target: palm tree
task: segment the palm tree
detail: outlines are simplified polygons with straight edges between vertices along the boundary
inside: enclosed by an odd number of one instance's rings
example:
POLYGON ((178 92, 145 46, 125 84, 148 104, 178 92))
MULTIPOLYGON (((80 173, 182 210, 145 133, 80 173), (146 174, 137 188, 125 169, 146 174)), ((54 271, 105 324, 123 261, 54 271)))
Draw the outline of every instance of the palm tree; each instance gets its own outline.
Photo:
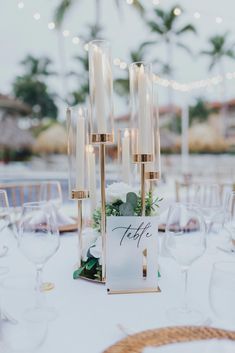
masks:
POLYGON ((25 75, 27 75, 31 77, 36 79, 53 75, 55 75, 55 72, 50 70, 50 66, 52 65, 52 60, 47 57, 43 57, 37 58, 31 55, 27 55, 25 59, 20 62, 20 63, 25 69, 25 75))
MULTIPOLYGON (((156 37, 152 40, 146 41, 142 46, 152 46, 160 43, 164 43, 166 48, 166 55, 165 72, 170 75, 172 80, 173 67, 172 63, 173 59, 173 48, 178 47, 184 50, 189 53, 191 53, 190 48, 183 43, 179 38, 180 38, 185 34, 190 32, 196 34, 196 28, 191 24, 186 24, 182 26, 178 25, 179 18, 176 14, 175 9, 180 7, 178 6, 173 6, 168 12, 158 8, 154 9, 154 18, 150 20, 147 20, 147 24, 151 31, 156 37)), ((169 86, 169 104, 172 105, 172 99, 171 95, 172 91, 169 86)), ((181 13, 184 10, 180 9, 181 13)))
POLYGON ((50 70, 52 62, 49 58, 45 57, 38 58, 28 55, 25 59, 21 61, 21 64, 24 68, 25 72, 23 75, 16 77, 13 83, 13 91, 15 96, 31 106, 35 114, 39 118, 48 117, 56 119, 57 115, 57 108, 54 102, 55 95, 49 91, 46 82, 46 78, 56 73, 50 70))
POLYGON ((218 73, 223 77, 221 88, 221 102, 224 103, 222 109, 221 113, 223 121, 223 133, 226 133, 226 112, 227 108, 225 103, 226 99, 226 82, 224 78, 225 73, 225 69, 224 65, 225 59, 230 59, 235 60, 235 44, 233 41, 232 43, 228 41, 229 32, 227 32, 222 35, 216 35, 210 38, 208 42, 209 49, 201 51, 201 54, 208 56, 210 58, 209 71, 216 67, 218 69, 218 73))

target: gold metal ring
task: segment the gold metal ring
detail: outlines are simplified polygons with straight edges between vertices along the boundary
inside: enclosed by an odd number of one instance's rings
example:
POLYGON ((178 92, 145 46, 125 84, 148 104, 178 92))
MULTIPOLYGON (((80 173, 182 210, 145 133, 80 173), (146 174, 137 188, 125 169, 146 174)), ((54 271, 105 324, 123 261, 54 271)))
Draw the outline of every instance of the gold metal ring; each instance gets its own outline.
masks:
POLYGON ((150 171, 145 173, 145 178, 148 180, 159 180, 160 178, 160 173, 158 171, 154 171, 152 172, 150 171))
POLYGON ((87 190, 72 190, 72 193, 71 198, 74 199, 78 199, 76 200, 83 199, 89 198, 89 191, 87 190))
POLYGON ((152 162, 153 160, 153 154, 134 154, 133 157, 133 162, 136 163, 145 163, 152 162))
POLYGON ((90 142, 94 144, 105 143, 110 143, 110 144, 114 143, 114 137, 113 133, 91 133, 90 136, 90 142))

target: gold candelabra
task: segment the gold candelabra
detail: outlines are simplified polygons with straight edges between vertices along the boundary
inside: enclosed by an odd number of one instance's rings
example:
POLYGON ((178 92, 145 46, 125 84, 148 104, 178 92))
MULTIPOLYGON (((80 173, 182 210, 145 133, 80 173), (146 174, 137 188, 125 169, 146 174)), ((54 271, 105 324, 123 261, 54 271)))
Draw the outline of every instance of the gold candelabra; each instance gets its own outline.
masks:
POLYGON ((145 194, 146 192, 145 187, 146 177, 146 173, 145 168, 146 170, 146 164, 152 162, 154 157, 153 154, 134 154, 133 157, 133 162, 136 163, 140 164, 140 168, 141 186, 141 204, 142 216, 145 216, 145 194))
POLYGON ((114 137, 113 133, 90 133, 90 142, 95 145, 99 145, 99 154, 100 176, 101 199, 101 226, 102 248, 102 282, 106 282, 106 190, 105 192, 106 186, 106 174, 105 170, 106 156, 106 145, 114 143, 114 137))
POLYGON ((82 250, 83 244, 82 240, 83 220, 83 211, 82 213, 83 200, 89 198, 89 191, 87 190, 72 190, 72 194, 71 197, 73 200, 77 200, 78 218, 78 222, 77 220, 78 226, 78 243, 79 247, 78 266, 79 268, 81 266, 82 256, 82 250))

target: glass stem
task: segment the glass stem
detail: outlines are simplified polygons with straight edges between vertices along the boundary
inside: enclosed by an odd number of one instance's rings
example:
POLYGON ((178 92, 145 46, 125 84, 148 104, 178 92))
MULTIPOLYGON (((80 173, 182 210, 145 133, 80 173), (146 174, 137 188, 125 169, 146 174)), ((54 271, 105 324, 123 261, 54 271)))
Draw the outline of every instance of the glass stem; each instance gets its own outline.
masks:
POLYGON ((187 295, 188 289, 188 269, 184 269, 183 268, 182 273, 184 277, 184 290, 183 301, 183 305, 182 307, 184 311, 187 311, 188 309, 187 295))
POLYGON ((36 268, 36 289, 35 287, 36 293, 36 307, 40 307, 42 306, 41 293, 42 281, 43 265, 37 265, 36 268))

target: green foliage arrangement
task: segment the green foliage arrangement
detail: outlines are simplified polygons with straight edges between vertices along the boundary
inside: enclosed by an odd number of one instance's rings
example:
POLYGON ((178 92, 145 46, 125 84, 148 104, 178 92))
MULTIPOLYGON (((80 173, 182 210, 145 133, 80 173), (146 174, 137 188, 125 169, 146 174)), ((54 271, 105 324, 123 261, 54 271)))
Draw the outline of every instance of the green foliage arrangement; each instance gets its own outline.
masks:
MULTIPOLYGON (((106 203, 106 216, 141 216, 141 196, 133 192, 129 192, 126 196, 126 201, 124 202, 121 200, 117 200, 111 203, 106 203)), ((90 248, 87 255, 88 257, 87 261, 82 261, 81 267, 74 272, 73 277, 75 280, 81 276, 89 279, 101 281, 102 279, 102 267, 98 259, 91 255, 90 248)), ((145 198, 146 206, 145 211, 147 216, 151 216, 155 214, 156 210, 159 206, 159 202, 163 199, 157 197, 154 200, 151 192, 146 194, 146 200, 145 198)), ((93 227, 96 231, 101 232, 101 209, 97 208, 93 214, 93 227)))

